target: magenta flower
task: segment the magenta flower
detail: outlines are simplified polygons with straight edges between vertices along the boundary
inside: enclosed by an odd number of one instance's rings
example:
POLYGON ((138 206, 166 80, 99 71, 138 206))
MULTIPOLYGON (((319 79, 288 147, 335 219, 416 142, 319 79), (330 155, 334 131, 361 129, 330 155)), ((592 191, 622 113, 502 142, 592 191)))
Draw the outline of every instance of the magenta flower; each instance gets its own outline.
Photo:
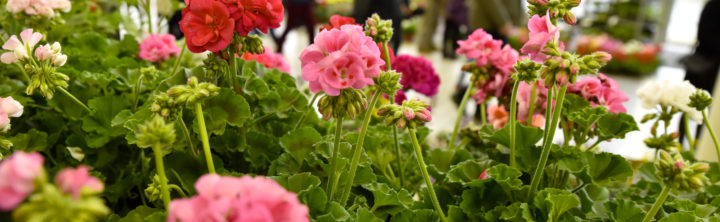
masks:
POLYGON ((392 68, 398 72, 403 73, 400 82, 403 86, 403 92, 409 89, 413 89, 416 91, 429 97, 433 97, 437 93, 440 82, 440 78, 433 67, 431 62, 424 58, 407 55, 398 55, 392 63, 392 68))
POLYGON ((373 78, 378 76, 380 71, 380 67, 386 63, 380 57, 380 51, 377 46, 372 40, 372 38, 365 35, 361 27, 356 25, 344 25, 339 30, 335 29, 322 31, 314 38, 314 43, 304 49, 300 56, 302 67, 302 75, 303 79, 309 82, 309 86, 311 91, 316 93, 322 91, 331 96, 338 96, 341 89, 352 87, 356 89, 361 89, 368 85, 374 85, 373 78))
POLYGON ((467 40, 461 40, 457 41, 459 47, 456 51, 457 54, 464 54, 468 58, 472 59, 476 59, 477 66, 482 66, 486 65, 489 61, 492 54, 497 51, 501 51, 502 41, 498 40, 494 40, 491 35, 486 32, 482 29, 477 29, 469 36, 467 40))
POLYGON ((625 93, 620 89, 616 81, 608 77, 601 73, 596 76, 589 76, 579 80, 575 83, 569 86, 568 92, 580 95, 592 104, 593 107, 600 106, 604 106, 611 112, 615 113, 626 112, 626 108, 624 107, 623 103, 629 100, 625 93))
POLYGON ((139 43, 139 47, 140 51, 139 56, 143 59, 152 62, 161 62, 166 60, 173 56, 178 56, 180 52, 180 48, 175 45, 175 36, 168 34, 149 34, 143 41, 139 43))
POLYGON ((404 91, 397 91, 394 97, 394 100, 395 104, 402 105, 402 102, 407 100, 407 97, 404 91))
POLYGON ((104 184, 100 180, 95 177, 89 175, 89 169, 85 166, 80 166, 76 168, 67 168, 63 169, 57 174, 55 178, 55 182, 58 186, 61 191, 68 194, 71 194, 76 200, 79 199, 81 194, 94 194, 102 192, 104 188, 104 184))
POLYGON ((12 210, 24 200, 28 195, 34 191, 35 187, 35 179, 41 177, 43 174, 43 157, 37 152, 27 153, 21 151, 17 151, 12 155, 0 163, 0 210, 12 210))
POLYGON ((503 73, 506 74, 512 71, 519 57, 519 53, 508 44, 507 44, 501 50, 495 51, 490 55, 490 62, 495 68, 499 70, 503 73))
POLYGON ((547 15, 541 17, 537 15, 530 18, 528 25, 529 33, 529 40, 525 43, 521 49, 521 52, 528 54, 533 61, 538 62, 543 62, 547 59, 547 55, 543 54, 543 51, 549 41, 558 41, 559 35, 559 29, 550 21, 550 17, 547 15))
POLYGON ((308 208, 300 203, 295 194, 287 191, 273 180, 260 176, 256 177, 244 176, 240 178, 228 176, 221 176, 214 174, 207 174, 198 179, 195 185, 198 195, 190 198, 173 200, 170 204, 167 221, 180 221, 184 222, 205 221, 232 221, 243 222, 266 221, 301 222, 308 222, 308 208))

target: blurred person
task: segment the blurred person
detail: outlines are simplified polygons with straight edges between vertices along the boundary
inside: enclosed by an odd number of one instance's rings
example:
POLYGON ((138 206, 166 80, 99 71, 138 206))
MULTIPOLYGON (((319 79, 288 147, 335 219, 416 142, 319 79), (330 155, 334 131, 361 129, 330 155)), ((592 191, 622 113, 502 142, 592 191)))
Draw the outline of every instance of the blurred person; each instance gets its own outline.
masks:
POLYGON ((396 53, 399 48, 402 38, 402 21, 405 16, 411 12, 408 7, 409 3, 409 0, 354 0, 353 17, 358 24, 364 24, 365 20, 374 13, 377 13, 381 19, 388 19, 392 20, 393 35, 390 41, 390 46, 396 53))
MULTIPOLYGON (((720 20, 716 17, 720 12, 720 0, 711 0, 707 2, 702 11, 699 22, 697 36, 697 45, 693 54, 688 56, 683 59, 683 63, 686 69, 685 79, 689 81, 698 88, 706 90, 712 94, 720 66, 720 20)), ((680 131, 679 137, 681 144, 685 137, 684 118, 681 118, 680 131)), ((694 138, 698 138, 700 130, 697 130, 694 138)))
POLYGON ((466 4, 465 5, 466 0, 450 0, 450 1, 447 7, 447 16, 445 20, 445 30, 443 38, 443 57, 448 58, 456 58, 455 50, 459 47, 457 41, 464 39, 462 38, 468 34, 461 30, 467 29, 468 12, 466 4))
POLYGON ((481 28, 493 36, 494 39, 501 39, 505 43, 507 43, 507 37, 515 30, 515 26, 522 26, 524 15, 521 3, 521 0, 468 0, 467 4, 469 12, 468 22, 471 31, 476 29, 481 28))
POLYGON ((441 13, 445 13, 446 7, 450 0, 427 0, 425 8, 426 8, 426 12, 422 19, 418 37, 419 37, 418 43, 420 52, 429 52, 435 50, 435 46, 433 45, 432 40, 436 30, 441 13))
POLYGON ((287 21, 285 29, 280 37, 276 37, 273 30, 271 30, 271 34, 277 45, 277 52, 282 52, 283 46, 287 36, 289 32, 293 29, 303 26, 305 26, 309 36, 309 43, 312 44, 314 39, 315 31, 315 27, 316 23, 314 11, 315 4, 315 0, 283 0, 283 4, 287 13, 287 21))

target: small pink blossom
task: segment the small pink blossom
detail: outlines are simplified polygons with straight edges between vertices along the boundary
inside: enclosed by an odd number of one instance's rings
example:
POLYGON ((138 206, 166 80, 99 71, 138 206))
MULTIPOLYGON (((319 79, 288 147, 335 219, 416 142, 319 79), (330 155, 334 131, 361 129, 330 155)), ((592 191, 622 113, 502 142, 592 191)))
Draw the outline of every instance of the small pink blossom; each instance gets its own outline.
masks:
POLYGON ((361 27, 356 25, 344 25, 337 29, 325 30, 320 32, 314 39, 314 43, 304 49, 300 56, 302 67, 302 75, 303 79, 309 82, 309 87, 311 91, 316 93, 322 91, 331 96, 338 96, 341 89, 352 87, 356 89, 361 89, 368 85, 374 85, 373 78, 378 76, 380 71, 380 67, 386 63, 380 57, 380 51, 377 46, 372 40, 372 38, 365 35, 361 27))
POLYGON ((487 173, 488 169, 486 169, 480 174, 482 175, 479 175, 478 179, 485 179, 489 178, 489 175, 487 173))
POLYGON ((15 100, 10 96, 4 98, 0 98, 0 112, 5 112, 8 116, 13 117, 19 117, 22 115, 23 111, 23 106, 19 102, 15 100))
POLYGON ((544 128, 544 127, 546 120, 544 116, 545 115, 539 114, 534 114, 532 118, 531 126, 538 128, 544 128))
POLYGON ((477 29, 469 36, 467 40, 461 40, 457 41, 459 47, 456 51, 457 54, 464 54, 467 58, 476 59, 477 66, 482 66, 487 65, 489 61, 492 54, 497 51, 501 51, 502 41, 500 40, 494 40, 491 35, 486 32, 482 29, 477 29))
POLYGON ((532 16, 528 22, 529 36, 529 40, 525 43, 521 49, 521 52, 528 54, 533 61, 538 62, 543 62, 547 59, 547 55, 543 54, 543 51, 549 41, 557 42, 559 37, 559 30, 550 20, 550 16, 546 15, 541 17, 537 15, 532 16))
POLYGON ((595 107, 600 105, 606 107, 611 112, 615 113, 626 112, 626 108, 624 107, 623 103, 629 100, 625 93, 620 89, 616 81, 608 77, 601 73, 596 76, 589 76, 579 80, 568 88, 568 92, 580 95, 588 101, 595 107))
POLYGON ((104 184, 95 177, 89 175, 89 169, 85 166, 80 166, 76 168, 64 168, 57 174, 55 178, 55 182, 58 186, 62 192, 72 195, 75 199, 79 199, 81 195, 85 193, 89 194, 93 194, 101 192, 104 188, 104 184))
MULTIPOLYGON (((518 105, 517 119, 520 121, 527 121, 530 104, 530 99, 532 92, 533 86, 528 84, 523 81, 519 84, 517 97, 518 105)), ((538 86, 537 86, 535 99, 534 102, 534 108, 533 115, 537 114, 541 116, 544 111, 547 104, 546 102, 548 89, 544 85, 543 81, 537 81, 538 86)), ((538 118, 533 117, 533 122, 538 118)))
POLYGON ((53 52, 49 44, 45 44, 47 45, 39 46, 35 51, 35 56, 39 61, 43 61, 51 58, 53 54, 53 52))
POLYGON ((0 210, 12 210, 25 199, 28 195, 34 191, 35 187, 35 179, 41 177, 43 174, 43 157, 37 152, 27 153, 20 151, 16 151, 14 154, 0 163, 0 210))
POLYGON ((12 52, 6 52, 1 55, 0 59, 3 63, 8 64, 12 63, 28 58, 35 46, 42 38, 42 34, 37 32, 33 32, 33 29, 24 29, 20 34, 20 38, 22 41, 19 40, 16 35, 12 35, 3 45, 2 48, 6 50, 10 50, 12 52))
POLYGON ((509 45, 506 45, 500 50, 493 52, 490 57, 490 63, 497 69, 506 74, 514 70, 514 66, 518 59, 519 53, 509 45))
POLYGON ((71 9, 71 5, 70 1, 66 0, 10 0, 7 2, 6 9, 13 13, 17 13, 23 11, 29 15, 38 15, 46 17, 51 17, 55 15, 54 10, 59 10, 63 12, 67 12, 71 9))
POLYGON ((431 62, 425 58, 407 55, 398 55, 392 63, 392 68, 398 72, 403 73, 400 82, 403 86, 403 90, 413 89, 414 90, 429 97, 432 97, 437 94, 440 83, 440 78, 433 67, 431 62))
POLYGON ((488 106, 488 121, 492 124, 494 128, 498 129, 503 127, 508 120, 509 114, 506 110, 503 104, 499 106, 495 104, 488 106))
POLYGON ((139 43, 139 47, 140 51, 139 56, 143 59, 152 62, 161 62, 175 56, 178 56, 180 52, 180 48, 175 44, 175 36, 168 34, 149 34, 143 41, 139 43))

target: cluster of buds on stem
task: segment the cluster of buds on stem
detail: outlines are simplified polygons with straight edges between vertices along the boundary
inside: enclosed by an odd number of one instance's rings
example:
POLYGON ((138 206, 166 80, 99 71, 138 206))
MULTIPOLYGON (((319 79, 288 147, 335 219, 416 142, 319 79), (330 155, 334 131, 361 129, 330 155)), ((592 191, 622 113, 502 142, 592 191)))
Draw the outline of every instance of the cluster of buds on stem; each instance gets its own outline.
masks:
POLYGON ((513 76, 514 79, 518 81, 524 81, 530 83, 536 81, 539 77, 538 71, 542 68, 542 64, 538 64, 527 58, 519 61, 514 65, 516 72, 513 76))
POLYGON ((395 93, 403 87, 400 83, 400 79, 402 75, 401 73, 398 73, 393 70, 389 71, 382 71, 377 78, 374 79, 375 84, 373 87, 373 91, 378 93, 382 93, 391 96, 395 95, 395 93))
POLYGON ((251 35, 243 36, 235 35, 237 39, 238 38, 239 38, 237 42, 240 46, 240 51, 238 51, 239 56, 240 55, 245 52, 253 54, 260 54, 264 53, 264 48, 263 43, 261 38, 256 35, 251 35))
POLYGON ((152 119, 145 123, 138 126, 138 130, 136 133, 137 143, 138 147, 142 148, 146 148, 154 146, 169 146, 175 142, 175 129, 173 124, 167 124, 161 116, 155 115, 152 119))
POLYGON ((684 160, 680 154, 676 154, 672 156, 668 153, 664 151, 660 151, 659 159, 655 163, 656 173, 662 180, 665 185, 678 190, 688 191, 699 190, 703 188, 704 184, 708 183, 709 179, 704 175, 709 169, 709 165, 706 163, 698 163, 690 164, 688 161, 684 160))
POLYGON ((427 122, 431 122, 432 118, 431 114, 428 109, 429 105, 427 102, 416 99, 403 101, 402 105, 391 104, 385 105, 378 110, 377 114, 385 118, 385 123, 388 125, 392 125, 396 124, 399 128, 407 127, 413 129, 423 125, 427 122))
POLYGON ((389 41, 393 35, 392 20, 382 20, 378 14, 374 13, 373 15, 366 20, 364 29, 366 35, 372 37, 373 41, 377 43, 383 43, 389 41))
POLYGON ((216 82, 219 78, 228 73, 229 68, 228 63, 224 60, 213 54, 208 54, 205 60, 203 60, 203 66, 205 69, 203 80, 210 82, 216 82))
POLYGON ((182 104, 176 103, 172 97, 170 97, 165 93, 161 93, 154 96, 154 100, 151 106, 151 110, 156 114, 161 116, 169 120, 173 120, 178 117, 182 110, 183 109, 182 104))
POLYGON ((180 85, 170 88, 167 92, 168 97, 171 97, 175 103, 182 104, 189 106, 208 98, 217 95, 220 88, 210 83, 204 82, 200 83, 196 77, 189 77, 187 85, 180 85))
POLYGON ((526 0, 529 4, 529 14, 532 15, 536 14, 540 15, 549 14, 553 23, 556 23, 556 19, 562 17, 567 24, 571 25, 575 25, 577 22, 576 16, 569 10, 580 5, 581 0, 526 0))
POLYGON ((329 120, 331 118, 337 118, 347 116, 354 120, 356 115, 367 108, 366 96, 362 91, 351 88, 341 89, 340 95, 336 96, 323 95, 318 102, 318 109, 325 120, 329 120))
POLYGON ((546 85, 556 84, 560 85, 568 83, 574 83, 578 75, 585 74, 597 74, 600 68, 606 64, 611 58, 610 54, 602 51, 598 51, 588 55, 580 56, 576 54, 568 52, 561 52, 548 59, 544 64, 544 68, 540 71, 540 75, 544 80, 546 85))
POLYGON ((704 90, 698 89, 697 91, 690 96, 690 102, 688 105, 689 107, 694 108, 699 111, 703 111, 712 104, 713 99, 710 96, 708 92, 704 90))

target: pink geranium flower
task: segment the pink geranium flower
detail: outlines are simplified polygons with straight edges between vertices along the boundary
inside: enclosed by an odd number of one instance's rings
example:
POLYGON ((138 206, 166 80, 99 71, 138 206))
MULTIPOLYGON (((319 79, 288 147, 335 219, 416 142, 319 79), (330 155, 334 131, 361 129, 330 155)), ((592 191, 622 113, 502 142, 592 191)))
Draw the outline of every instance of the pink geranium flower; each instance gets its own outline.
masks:
POLYGON ((39 154, 35 152, 27 153, 20 151, 16 151, 14 154, 0 163, 0 210, 9 210, 13 209, 25 199, 28 195, 34 191, 35 187, 35 179, 43 175, 43 157, 39 154))
POLYGON ((601 73, 596 76, 589 76, 581 79, 568 87, 568 92, 580 95, 592 104, 593 107, 600 106, 604 106, 611 112, 615 113, 626 112, 626 108, 624 107, 623 103, 629 100, 625 93, 620 89, 616 81, 608 77, 601 73))
POLYGON ((400 82, 403 86, 403 90, 413 89, 416 91, 429 97, 433 96, 437 93, 440 82, 440 78, 433 67, 431 62, 424 58, 407 55, 398 55, 392 63, 392 68, 398 72, 403 73, 400 82))
POLYGON ((457 41, 459 47, 456 51, 457 54, 464 54, 467 58, 476 59, 477 66, 482 66, 486 65, 489 61, 492 54, 497 51, 501 50, 502 41, 498 40, 494 40, 491 35, 486 32, 482 29, 477 29, 469 36, 467 40, 461 40, 457 41))
POLYGON ((6 50, 10 50, 10 52, 6 52, 0 55, 0 59, 4 64, 9 64, 28 58, 32 53, 35 46, 42 38, 42 34, 37 32, 33 32, 33 29, 24 29, 20 34, 20 38, 22 41, 19 40, 16 35, 12 35, 1 47, 6 50))
POLYGON ((190 198, 173 200, 169 206, 168 221, 194 222, 199 221, 235 221, 239 222, 266 221, 301 222, 308 222, 308 208, 300 203, 295 194, 287 191, 273 180, 260 176, 256 177, 244 176, 240 178, 209 174, 201 177, 195 184, 198 195, 190 198))
POLYGON ((365 35, 361 27, 356 25, 343 25, 340 29, 336 29, 321 31, 315 38, 313 44, 304 49, 300 56, 302 67, 302 78, 309 82, 309 86, 311 91, 316 93, 322 91, 331 96, 338 96, 341 89, 353 87, 353 88, 360 89, 368 85, 374 85, 373 78, 378 76, 380 71, 380 67, 386 63, 380 58, 380 51, 371 38, 365 35))
POLYGON ((289 65, 281 53, 276 53, 273 51, 266 48, 262 54, 253 54, 245 52, 242 56, 242 58, 249 61, 252 60, 262 64, 267 68, 275 68, 281 71, 286 73, 290 73, 290 67, 289 65))
POLYGON ((541 17, 537 15, 530 18, 528 25, 529 33, 529 40, 525 43, 521 49, 521 52, 528 54, 533 61, 538 62, 543 62, 547 59, 547 55, 542 53, 546 46, 549 41, 558 41, 559 35, 559 29, 550 21, 550 17, 547 15, 541 17))
POLYGON ((55 15, 54 10, 59 10, 63 12, 67 12, 71 9, 71 5, 70 1, 66 0, 9 0, 6 6, 7 10, 13 13, 17 13, 23 11, 29 15, 38 15, 46 17, 51 17, 55 15))
POLYGON ((76 200, 80 198, 81 194, 93 194, 101 192, 104 188, 104 184, 95 177, 89 175, 89 169, 85 166, 80 166, 76 168, 67 168, 63 169, 57 174, 55 178, 55 182, 58 186, 61 191, 68 194, 71 194, 76 200))
POLYGON ((516 63, 519 57, 519 53, 509 45, 506 45, 500 50, 493 52, 490 56, 490 62, 494 67, 502 72, 502 73, 507 74, 513 70, 516 63))
POLYGON ((477 91, 472 97, 478 104, 485 103, 488 98, 492 96, 498 98, 503 95, 507 95, 506 90, 510 88, 506 86, 510 78, 509 73, 496 72, 496 73, 490 75, 490 78, 486 80, 478 81, 476 85, 477 91))
MULTIPOLYGON (((520 121, 527 121, 530 104, 530 99, 532 92, 533 86, 528 84, 523 81, 519 84, 517 97, 518 105, 518 113, 517 119, 520 121)), ((534 103, 534 107, 533 115, 537 114, 541 116, 543 114, 547 104, 546 105, 547 95, 548 89, 544 86, 543 81, 537 81, 538 85, 536 91, 536 95, 534 103)), ((536 121, 537 117, 533 117, 533 121, 536 121)))
POLYGON ((139 43, 139 47, 140 51, 139 56, 143 59, 152 62, 161 62, 166 60, 173 56, 178 56, 180 52, 180 48, 175 45, 175 36, 168 34, 149 34, 143 41, 139 43))
POLYGON ((499 106, 495 104, 488 106, 488 121, 492 124, 494 128, 498 129, 503 127, 508 120, 509 114, 506 110, 503 104, 499 106))

